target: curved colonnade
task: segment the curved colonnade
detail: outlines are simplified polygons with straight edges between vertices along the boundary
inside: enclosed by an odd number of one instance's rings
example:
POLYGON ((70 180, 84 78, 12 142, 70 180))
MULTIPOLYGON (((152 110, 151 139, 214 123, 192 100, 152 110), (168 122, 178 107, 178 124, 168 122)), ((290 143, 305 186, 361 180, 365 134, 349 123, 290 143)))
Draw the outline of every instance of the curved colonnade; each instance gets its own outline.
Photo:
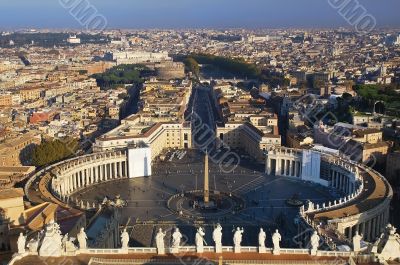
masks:
POLYGON ((322 233, 331 234, 326 231, 330 230, 336 236, 343 241, 350 242, 357 232, 367 241, 372 241, 379 237, 389 221, 389 211, 391 198, 393 197, 393 192, 389 183, 381 174, 366 166, 343 158, 333 154, 322 153, 318 151, 313 151, 315 156, 311 156, 313 161, 309 161, 309 157, 306 153, 311 151, 285 148, 280 148, 268 151, 266 162, 266 172, 272 175, 296 178, 300 180, 313 182, 335 190, 340 194, 340 198, 336 200, 317 204, 310 201, 307 205, 300 208, 300 215, 307 224, 322 233), (312 168, 311 172, 308 167, 312 168), (318 167, 317 171, 314 167, 318 167))
MULTIPOLYGON (((336 190, 340 194, 340 198, 331 202, 326 202, 319 205, 311 202, 305 207, 300 208, 300 215, 306 223, 314 228, 332 230, 336 235, 344 240, 350 240, 357 232, 363 235, 364 240, 371 241, 378 237, 389 221, 389 204, 394 192, 384 177, 377 172, 365 166, 342 158, 336 155, 314 151, 310 159, 309 150, 303 150, 284 148, 280 148, 268 151, 266 159, 266 173, 278 176, 289 177, 311 182, 336 190)), ((50 186, 52 194, 62 201, 68 203, 70 196, 82 189, 94 184, 128 177, 127 151, 109 151, 101 153, 96 153, 68 160, 51 168, 52 178, 50 186)), ((81 201, 74 203, 83 209, 95 209, 96 205, 81 201)))
MULTIPOLYGON (((96 153, 75 158, 67 161, 54 167, 51 171, 53 176, 50 186, 52 194, 61 200, 61 201, 68 202, 71 195, 91 185, 116 179, 127 178, 128 174, 127 151, 109 151, 101 153, 96 153)), ((87 209, 93 207, 87 203, 81 202, 75 202, 81 208, 87 209)))

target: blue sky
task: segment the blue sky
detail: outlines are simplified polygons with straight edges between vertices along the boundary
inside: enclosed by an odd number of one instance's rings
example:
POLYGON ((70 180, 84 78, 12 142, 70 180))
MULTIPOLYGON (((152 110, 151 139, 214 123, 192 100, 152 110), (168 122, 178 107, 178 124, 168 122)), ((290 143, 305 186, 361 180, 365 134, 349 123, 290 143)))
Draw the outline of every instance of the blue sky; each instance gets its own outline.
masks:
MULTIPOLYGON (((344 19, 328 4, 328 0, 68 0, 72 1, 90 1, 107 20, 110 28, 217 28, 246 27, 254 28, 265 27, 269 28, 292 27, 327 27, 348 26, 344 19)), ((20 28, 25 27, 48 28, 83 28, 61 5, 58 0, 0 0, 0 28, 20 28)), ((376 18, 378 27, 400 27, 400 0, 350 0, 358 1, 376 18)))

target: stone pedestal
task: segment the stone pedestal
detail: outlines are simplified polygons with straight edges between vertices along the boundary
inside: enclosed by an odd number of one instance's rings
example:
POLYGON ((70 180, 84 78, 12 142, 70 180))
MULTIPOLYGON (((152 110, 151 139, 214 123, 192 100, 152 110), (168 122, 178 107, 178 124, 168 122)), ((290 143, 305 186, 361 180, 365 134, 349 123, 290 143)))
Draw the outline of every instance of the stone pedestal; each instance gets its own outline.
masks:
POLYGON ((172 247, 171 249, 171 253, 174 254, 179 254, 179 247, 172 247))
POLYGON ((310 254, 310 255, 315 256, 317 255, 317 249, 311 249, 310 254))
POLYGON ((215 253, 222 253, 222 245, 216 245, 215 248, 215 253))
POLYGON ((157 248, 157 254, 160 255, 164 255, 165 253, 165 248, 157 248))
POLYGON ((280 255, 280 249, 273 249, 273 255, 280 255))
POLYGON ((202 246, 197 246, 196 248, 196 252, 199 253, 203 253, 204 251, 204 247, 202 246))
POLYGON ((234 253, 241 253, 241 247, 239 246, 234 246, 234 253))
POLYGON ((266 253, 266 249, 265 246, 261 246, 258 248, 258 252, 261 253, 266 253))

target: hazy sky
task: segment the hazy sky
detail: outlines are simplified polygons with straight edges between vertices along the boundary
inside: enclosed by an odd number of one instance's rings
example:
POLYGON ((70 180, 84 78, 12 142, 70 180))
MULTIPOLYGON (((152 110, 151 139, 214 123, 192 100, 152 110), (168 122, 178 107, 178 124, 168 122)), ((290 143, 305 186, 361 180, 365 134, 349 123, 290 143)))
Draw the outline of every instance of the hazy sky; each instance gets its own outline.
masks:
MULTIPOLYGON (((270 28, 287 27, 327 27, 348 26, 345 20, 339 15, 337 11, 329 5, 328 0, 64 0, 65 1, 89 1, 107 19, 109 28, 190 28, 195 27, 199 28, 212 27, 249 27, 253 28, 266 27, 270 28)), ((19 28, 23 27, 56 28, 83 28, 59 2, 63 0, 0 0, 0 28, 19 28)), ((376 19, 378 27, 391 26, 400 26, 400 0, 349 0, 353 1, 359 1, 376 19)))

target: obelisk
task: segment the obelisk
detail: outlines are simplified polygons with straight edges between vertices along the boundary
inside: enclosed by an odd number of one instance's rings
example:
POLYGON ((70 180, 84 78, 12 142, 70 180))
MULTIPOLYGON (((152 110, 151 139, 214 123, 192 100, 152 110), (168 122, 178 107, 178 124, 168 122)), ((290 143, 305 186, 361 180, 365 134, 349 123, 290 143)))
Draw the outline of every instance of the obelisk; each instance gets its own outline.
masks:
POLYGON ((208 153, 207 150, 205 155, 204 170, 204 202, 205 204, 209 203, 209 176, 208 159, 208 153))

